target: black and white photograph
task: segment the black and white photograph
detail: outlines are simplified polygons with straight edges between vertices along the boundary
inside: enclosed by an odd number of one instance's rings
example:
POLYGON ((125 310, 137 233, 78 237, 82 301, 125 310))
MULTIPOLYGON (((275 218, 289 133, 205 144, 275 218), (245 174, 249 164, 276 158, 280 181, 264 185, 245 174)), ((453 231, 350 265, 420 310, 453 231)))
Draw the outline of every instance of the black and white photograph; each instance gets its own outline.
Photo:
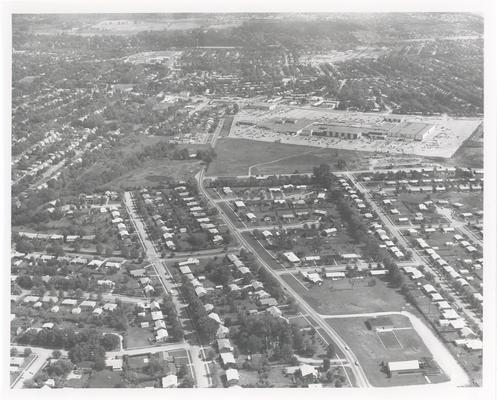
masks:
MULTIPOLYGON (((271 396, 271 389, 317 389, 308 393, 329 398, 384 390, 393 397, 397 390, 449 393, 460 390, 468 400, 495 396, 495 180, 495 37, 495 15, 482 9, 411 9, 391 11, 367 7, 346 11, 330 2, 325 10, 292 10, 256 10, 197 6, 184 11, 121 7, 72 9, 68 3, 57 8, 16 7, 14 1, 5 17, 3 58, 4 221, 5 354, 4 390, 30 398, 40 389, 82 389, 65 393, 83 393, 87 389, 111 389, 95 393, 124 394, 130 389, 158 389, 143 393, 181 396, 181 389, 238 389, 243 396, 271 396)), ((183 391, 187 394, 210 398, 224 391, 183 391)))

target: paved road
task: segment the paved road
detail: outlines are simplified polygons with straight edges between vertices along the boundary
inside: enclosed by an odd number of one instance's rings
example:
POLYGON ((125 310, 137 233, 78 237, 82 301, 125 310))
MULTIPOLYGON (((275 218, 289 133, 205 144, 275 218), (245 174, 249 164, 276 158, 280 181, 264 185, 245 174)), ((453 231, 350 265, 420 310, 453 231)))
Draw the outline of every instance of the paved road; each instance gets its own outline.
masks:
POLYGON ((452 226, 460 231, 468 237, 475 243, 483 248, 483 240, 477 236, 474 232, 469 229, 466 222, 459 220, 453 216, 453 211, 450 209, 438 206, 436 206, 437 212, 442 215, 449 220, 452 226))
POLYGON ((311 221, 308 221, 299 223, 289 224, 277 224, 258 226, 248 226, 244 228, 240 228, 238 229, 242 232, 250 232, 254 230, 281 229, 294 229, 303 228, 307 225, 315 224, 316 223, 320 221, 314 220, 311 221))
MULTIPOLYGON (((158 278, 166 293, 169 293, 179 315, 181 314, 181 310, 187 306, 181 300, 177 291, 173 290, 176 284, 166 264, 157 252, 153 243, 149 238, 146 232, 146 228, 144 223, 137 213, 134 206, 131 192, 125 192, 123 198, 127 211, 137 233, 142 246, 152 266, 156 272, 158 278)), ((201 359, 206 359, 203 347, 198 345, 188 345, 185 341, 183 346, 187 346, 192 354, 191 361, 191 366, 195 372, 193 373, 197 387, 211 387, 211 380, 208 364, 201 359), (202 358, 198 355, 201 354, 202 358)), ((180 323, 184 326, 185 319, 180 317, 180 323)))
POLYGON ((215 148, 216 143, 220 133, 224 124, 225 119, 221 117, 216 128, 212 134, 212 136, 209 142, 213 149, 214 148, 215 148))
MULTIPOLYGON (((369 173, 373 172, 384 173, 389 173, 387 172, 395 173, 401 171, 416 171, 421 172, 425 168, 430 167, 437 167, 444 168, 439 164, 432 163, 423 167, 409 167, 391 168, 393 169, 385 168, 368 169, 360 170, 354 170, 353 173, 369 173)), ((257 177, 265 177, 265 178, 273 176, 283 177, 288 176, 312 176, 313 174, 311 171, 306 173, 300 173, 294 174, 290 173, 274 174, 258 174, 257 177)), ((210 179, 214 180, 218 178, 225 178, 229 177, 232 178, 245 179, 249 178, 254 175, 239 175, 235 176, 231 175, 225 175, 221 176, 217 175, 218 176, 207 176, 206 179, 210 179)), ((334 174, 341 174, 351 172, 348 170, 341 171, 333 171, 334 174)))
POLYGON ((238 252, 240 249, 240 245, 235 247, 229 247, 227 252, 220 248, 203 250, 192 252, 172 252, 168 254, 174 254, 174 257, 163 257, 159 259, 167 262, 168 261, 173 261, 178 259, 182 260, 186 260, 188 258, 209 258, 218 255, 223 255, 223 256, 227 253, 234 252, 238 252))
POLYGON ((450 378, 450 382, 451 386, 466 386, 470 384, 470 379, 464 370, 445 346, 439 339, 424 323, 421 319, 407 311, 396 312, 391 312, 362 313, 354 314, 330 315, 322 315, 320 316, 327 319, 340 318, 349 318, 366 317, 368 318, 389 315, 402 315, 408 317, 412 325, 432 354, 437 363, 450 378))
MULTIPOLYGON (((322 365, 323 363, 323 359, 318 359, 303 357, 301 357, 297 355, 296 357, 298 361, 304 363, 312 365, 322 365)), ((332 364, 347 364, 347 359, 343 358, 342 359, 338 358, 337 358, 330 360, 331 365, 332 364)))
MULTIPOLYGON (((27 346, 11 345, 16 348, 21 352, 23 352, 25 348, 30 348, 35 357, 23 370, 15 381, 11 385, 11 389, 18 389, 23 388, 24 382, 29 379, 32 379, 37 372, 43 368, 47 361, 52 355, 53 349, 48 349, 39 347, 27 346)), ((67 355, 67 352, 63 350, 60 350, 63 355, 67 355)))
POLYGON ((367 387, 371 386, 362 367, 360 366, 356 357, 351 351, 347 351, 345 342, 319 315, 313 308, 276 273, 272 269, 245 239, 233 223, 225 213, 222 208, 217 205, 209 195, 205 189, 203 183, 205 169, 202 169, 196 176, 199 186, 200 191, 209 201, 212 205, 218 209, 219 214, 224 220, 234 235, 238 240, 248 251, 252 252, 259 262, 280 284, 290 295, 294 297, 301 308, 316 321, 316 324, 331 337, 334 342, 340 349, 350 364, 350 369, 355 376, 355 380, 360 387, 367 387))
POLYGON ((434 281, 440 284, 440 287, 454 297, 454 302, 457 306, 466 316, 469 320, 478 326, 480 330, 483 330, 483 325, 481 319, 465 304, 461 300, 450 284, 442 278, 440 278, 438 273, 424 257, 420 255, 417 249, 412 247, 401 233, 399 229, 376 203, 373 199, 369 190, 356 180, 354 175, 350 172, 342 174, 345 176, 352 182, 358 191, 362 193, 367 201, 378 215, 384 226, 386 226, 393 236, 398 239, 398 243, 406 249, 412 250, 412 258, 416 265, 422 266, 434 276, 434 281))
POLYGON ((133 348, 123 349, 118 351, 106 352, 106 356, 109 358, 117 357, 121 357, 125 355, 135 355, 151 353, 156 353, 166 351, 171 351, 184 349, 189 351, 190 345, 185 342, 180 342, 178 343, 174 343, 166 344, 155 346, 149 346, 133 348))

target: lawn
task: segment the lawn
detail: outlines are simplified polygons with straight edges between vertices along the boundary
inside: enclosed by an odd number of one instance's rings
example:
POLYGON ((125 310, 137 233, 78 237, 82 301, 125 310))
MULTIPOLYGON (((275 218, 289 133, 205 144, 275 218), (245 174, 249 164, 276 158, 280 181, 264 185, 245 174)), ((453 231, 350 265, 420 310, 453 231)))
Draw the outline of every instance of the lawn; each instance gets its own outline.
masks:
POLYGON ((106 369, 96 372, 92 372, 92 373, 88 381, 88 388, 115 388, 124 383, 123 379, 122 379, 120 374, 106 369))
POLYGON ((149 346, 150 344, 149 338, 153 338, 153 334, 150 330, 139 327, 129 327, 127 331, 126 342, 128 350, 130 348, 149 346))
POLYGON ((302 278, 296 274, 283 274, 282 278, 308 302, 315 310, 321 314, 335 315, 353 313, 361 313, 391 311, 399 311, 405 306, 405 299, 398 291, 389 287, 387 283, 379 279, 375 280, 376 284, 373 286, 367 286, 368 279, 362 280, 365 282, 354 281, 353 286, 348 279, 335 281, 331 280, 325 280, 321 286, 313 285, 302 280, 302 278))
POLYGON ((464 142, 453 156, 448 160, 442 160, 444 164, 460 167, 479 168, 483 168, 483 143, 482 139, 483 135, 483 124, 477 129, 473 135, 464 142))
POLYGON ((242 386, 255 386, 259 380, 259 375, 257 371, 239 370, 239 385, 242 386))
POLYGON ((271 366, 267 372, 267 379, 275 388, 287 387, 291 386, 293 383, 291 378, 283 373, 283 368, 280 364, 276 366, 271 366))
POLYGON ((149 359, 148 355, 144 354, 139 354, 141 355, 136 355, 128 356, 127 360, 127 364, 128 368, 138 370, 140 370, 148 365, 149 359))
POLYGON ((217 158, 211 164, 207 172, 207 176, 224 176, 247 175, 250 166, 253 166, 252 175, 262 174, 293 173, 296 169, 300 172, 311 172, 313 167, 328 162, 333 171, 338 169, 337 160, 342 159, 348 169, 369 166, 368 153, 348 150, 321 149, 310 146, 291 145, 279 143, 261 142, 244 139, 223 138, 219 140, 216 145, 217 158))
POLYGON ((483 191, 471 192, 461 192, 451 191, 432 196, 432 198, 448 200, 449 202, 453 204, 458 202, 464 204, 460 211, 465 212, 469 212, 483 209, 483 191))
MULTIPOLYGON (((382 371, 381 362, 413 360, 411 359, 432 358, 431 354, 417 333, 412 327, 407 317, 398 315, 392 317, 395 327, 399 326, 403 329, 395 329, 394 333, 399 345, 385 346, 385 341, 389 342, 384 333, 381 340, 377 333, 368 329, 366 325, 367 318, 360 317, 356 318, 345 318, 327 319, 328 324, 342 337, 346 339, 347 343, 356 356, 366 373, 371 384, 378 387, 406 385, 421 384, 427 383, 423 375, 419 374, 397 376, 389 378, 386 372, 382 371)), ((439 382, 447 380, 444 375, 429 376, 432 382, 439 382)))
POLYGON ((305 146, 297 146, 274 143, 266 143, 240 139, 223 138, 218 140, 216 147, 217 158, 210 164, 207 173, 208 176, 223 176, 248 175, 248 168, 252 165, 259 163, 271 161, 286 156, 297 155, 304 151, 312 149, 305 146))

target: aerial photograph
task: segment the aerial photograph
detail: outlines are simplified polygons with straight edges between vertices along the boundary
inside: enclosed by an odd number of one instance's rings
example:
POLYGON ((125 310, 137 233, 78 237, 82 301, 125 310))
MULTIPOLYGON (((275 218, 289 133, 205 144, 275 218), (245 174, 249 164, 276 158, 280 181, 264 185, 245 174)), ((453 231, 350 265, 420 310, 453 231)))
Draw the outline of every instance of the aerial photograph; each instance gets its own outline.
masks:
POLYGON ((377 388, 482 387, 483 355, 484 32, 484 16, 468 12, 336 13, 245 13, 138 13, 12 14, 10 111, 10 285, 10 385, 10 389, 108 388, 323 388, 377 388))

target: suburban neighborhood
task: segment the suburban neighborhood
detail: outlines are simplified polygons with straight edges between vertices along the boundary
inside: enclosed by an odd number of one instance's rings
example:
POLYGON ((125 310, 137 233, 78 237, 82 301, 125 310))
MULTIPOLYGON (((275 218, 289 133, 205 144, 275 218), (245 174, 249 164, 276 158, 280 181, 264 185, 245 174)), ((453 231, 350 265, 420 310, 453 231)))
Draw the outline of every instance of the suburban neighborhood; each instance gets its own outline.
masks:
POLYGON ((483 18, 470 13, 322 14, 213 14, 14 14, 12 26, 11 252, 10 257, 10 388, 15 389, 109 388, 306 388, 479 387, 483 386, 484 320, 484 275, 488 268, 484 252, 484 191, 488 181, 483 165, 483 18))

